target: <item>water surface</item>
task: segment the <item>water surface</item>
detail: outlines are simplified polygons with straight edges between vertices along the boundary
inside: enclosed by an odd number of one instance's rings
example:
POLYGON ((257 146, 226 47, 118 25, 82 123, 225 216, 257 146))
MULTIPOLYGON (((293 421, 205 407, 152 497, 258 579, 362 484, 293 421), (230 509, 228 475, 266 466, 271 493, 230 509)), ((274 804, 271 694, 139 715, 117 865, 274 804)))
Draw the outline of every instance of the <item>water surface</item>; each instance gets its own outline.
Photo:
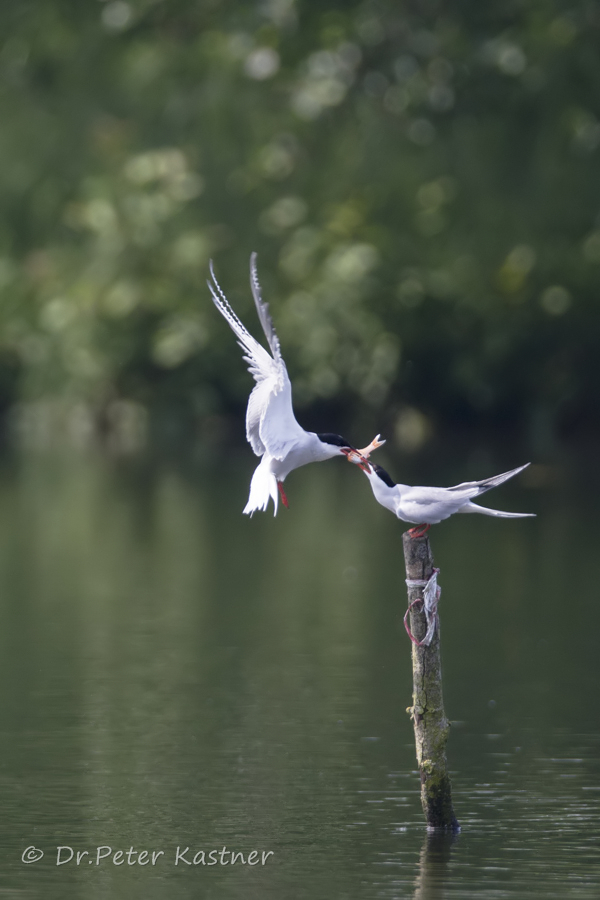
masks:
MULTIPOLYGON (((1 890, 4 896, 59 898, 421 898, 597 898, 600 894, 600 709, 598 639, 600 616, 593 563, 598 539, 594 493, 568 466, 505 486, 487 496, 491 506, 539 513, 536 520, 508 521, 458 516, 432 530, 433 551, 440 568, 444 690, 453 727, 448 750, 456 812, 464 831, 454 839, 425 835, 411 724, 405 711, 411 702, 410 645, 402 626, 405 601, 400 523, 373 501, 366 478, 340 460, 294 472, 286 484, 292 509, 276 516, 242 517, 252 460, 244 453, 211 470, 197 465, 50 453, 5 459, 0 472, 0 590, 1 890), (89 854, 57 866, 58 845, 89 854), (25 865, 20 856, 31 845, 44 851, 43 860, 25 865), (96 865, 97 847, 112 848, 96 865)), ((484 472, 450 461, 445 471, 418 473, 442 484, 503 470, 520 462, 492 459, 484 472)))

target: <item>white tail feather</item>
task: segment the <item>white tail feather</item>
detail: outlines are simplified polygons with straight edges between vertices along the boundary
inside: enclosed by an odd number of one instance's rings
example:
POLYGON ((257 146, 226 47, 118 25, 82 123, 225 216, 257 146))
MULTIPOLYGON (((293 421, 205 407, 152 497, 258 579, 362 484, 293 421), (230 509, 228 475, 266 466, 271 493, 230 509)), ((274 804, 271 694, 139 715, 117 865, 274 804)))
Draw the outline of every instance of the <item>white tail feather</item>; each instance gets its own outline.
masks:
POLYGON ((533 517, 537 514, 507 512, 483 507, 470 501, 457 511, 463 513, 478 513, 494 517, 511 518, 533 517))
POLYGON ((265 511, 271 498, 274 504, 274 515, 276 515, 278 506, 278 493, 277 480, 275 476, 269 469, 270 458, 266 454, 256 469, 251 480, 250 491, 248 501, 242 513, 252 516, 254 512, 258 510, 265 511))

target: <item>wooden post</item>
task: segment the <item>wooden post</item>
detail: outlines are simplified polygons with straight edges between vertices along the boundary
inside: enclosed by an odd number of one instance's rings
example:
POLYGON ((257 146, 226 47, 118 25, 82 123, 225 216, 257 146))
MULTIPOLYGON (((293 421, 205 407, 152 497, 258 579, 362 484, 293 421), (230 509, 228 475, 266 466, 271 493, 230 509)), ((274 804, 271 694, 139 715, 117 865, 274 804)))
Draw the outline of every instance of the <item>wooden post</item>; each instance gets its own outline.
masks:
MULTIPOLYGON (((429 646, 412 645, 413 691, 413 706, 407 710, 413 720, 417 758, 421 781, 421 799, 428 830, 459 831, 460 827, 456 819, 452 806, 450 778, 448 774, 445 749, 450 726, 443 707, 439 621, 429 646)), ((407 580, 425 582, 432 576, 434 569, 430 544, 427 536, 412 538, 407 531, 403 536, 403 542, 407 580)), ((411 607, 415 600, 423 599, 423 586, 408 585, 408 596, 410 627, 413 637, 418 641, 422 641, 427 631, 427 622, 422 602, 411 607)))

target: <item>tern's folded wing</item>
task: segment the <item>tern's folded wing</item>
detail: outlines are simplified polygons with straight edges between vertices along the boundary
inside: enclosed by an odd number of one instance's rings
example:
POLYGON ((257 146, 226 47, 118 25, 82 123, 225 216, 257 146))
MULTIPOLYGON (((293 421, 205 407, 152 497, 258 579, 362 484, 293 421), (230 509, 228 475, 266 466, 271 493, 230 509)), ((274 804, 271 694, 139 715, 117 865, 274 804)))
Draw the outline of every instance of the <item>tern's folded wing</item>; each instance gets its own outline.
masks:
POLYGON ((514 469, 492 477, 478 481, 464 483, 448 488, 446 490, 464 494, 465 497, 473 497, 501 484, 518 474, 530 465, 530 462, 514 469))

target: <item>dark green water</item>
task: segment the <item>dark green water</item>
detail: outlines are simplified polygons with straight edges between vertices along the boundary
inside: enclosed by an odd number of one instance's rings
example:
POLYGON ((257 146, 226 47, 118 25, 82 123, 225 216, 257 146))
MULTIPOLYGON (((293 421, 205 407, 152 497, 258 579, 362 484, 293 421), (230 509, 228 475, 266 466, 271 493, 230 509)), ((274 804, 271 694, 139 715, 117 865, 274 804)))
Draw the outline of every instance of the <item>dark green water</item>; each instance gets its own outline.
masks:
MULTIPOLYGON (((405 708, 411 703, 410 645, 401 625, 405 602, 400 524, 373 501, 366 478, 340 460, 298 471, 286 482, 291 510, 250 520, 241 515, 253 460, 243 453, 207 478, 205 468, 113 462, 99 457, 26 456, 3 464, 0 473, 0 776, 1 782, 0 893, 6 897, 83 898, 457 898, 597 898, 600 894, 600 620, 595 553, 598 541, 597 494, 573 466, 538 472, 529 489, 524 479, 488 494, 489 506, 538 512, 537 520, 505 521, 463 516, 433 528, 432 543, 440 573, 444 682, 447 712, 455 724, 448 747, 456 811, 464 831, 455 839, 427 839, 420 807, 412 730, 405 708), (175 864, 177 849, 206 853, 204 865, 175 864), (89 855, 57 866, 58 845, 89 855), (43 860, 25 865, 20 856, 31 845, 44 851, 43 860), (112 848, 97 866, 97 847, 112 848)), ((439 474, 440 484, 490 474, 521 462, 513 458, 479 466, 454 466, 439 474)))

